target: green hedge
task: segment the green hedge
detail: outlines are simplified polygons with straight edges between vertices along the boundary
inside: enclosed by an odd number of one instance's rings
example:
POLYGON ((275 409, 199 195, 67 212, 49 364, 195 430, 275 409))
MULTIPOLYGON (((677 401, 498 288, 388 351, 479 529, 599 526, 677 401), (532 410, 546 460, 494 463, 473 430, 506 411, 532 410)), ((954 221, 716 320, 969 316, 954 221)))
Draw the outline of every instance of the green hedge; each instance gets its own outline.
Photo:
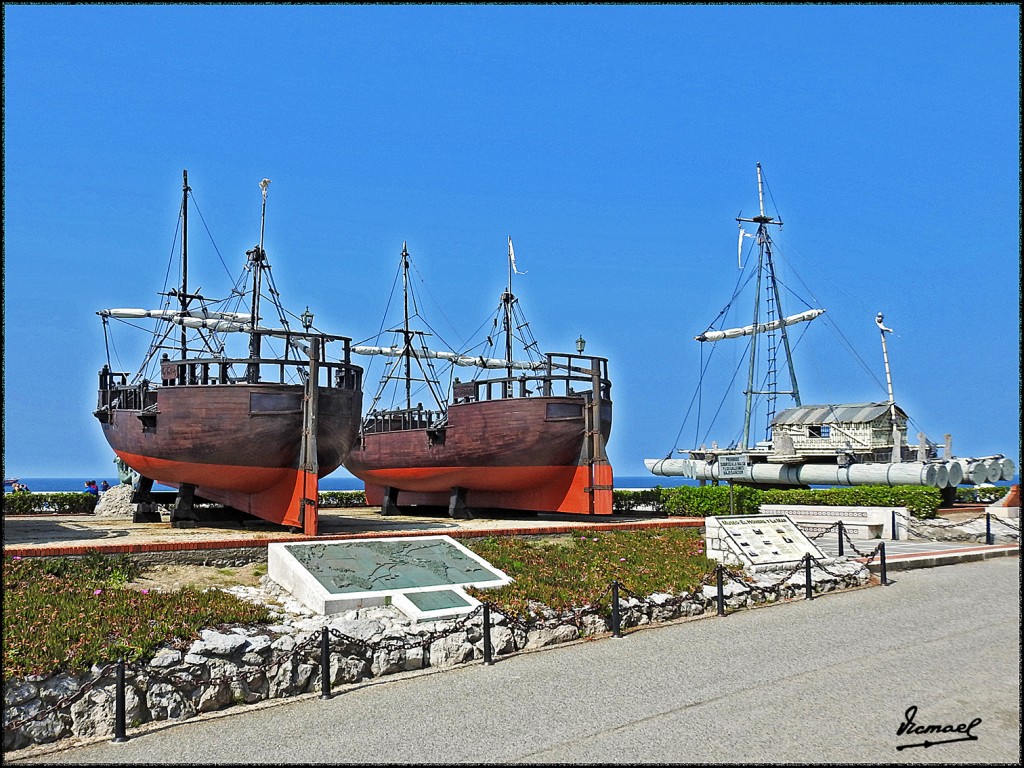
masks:
MULTIPOLYGON (((83 492, 47 493, 19 493, 4 493, 3 511, 4 515, 64 514, 80 513, 89 514, 93 513, 98 501, 96 496, 83 492)), ((359 507, 366 506, 365 491, 330 491, 319 493, 319 506, 325 508, 359 507)))
POLYGON ((829 506, 845 506, 906 507, 909 513, 918 518, 934 518, 943 499, 940 489, 924 486, 853 486, 824 489, 770 489, 762 492, 761 504, 799 504, 829 506))
POLYGON ((319 505, 322 508, 337 508, 360 507, 366 506, 366 499, 364 491, 327 491, 318 493, 319 505))
POLYGON ((19 492, 4 494, 3 510, 5 515, 60 514, 83 513, 92 513, 98 501, 97 497, 84 492, 38 493, 19 492))
POLYGON ((1010 486, 985 486, 981 487, 975 486, 957 487, 957 501, 961 503, 980 503, 989 504, 1003 498, 1010 490, 1010 486))
MULTIPOLYGON (((732 508, 735 514, 757 514, 761 504, 775 504, 829 506, 888 506, 905 507, 913 515, 920 518, 934 517, 941 503, 941 492, 935 488, 919 486, 859 486, 824 489, 780 489, 760 490, 737 484, 733 486, 732 508)), ((658 488, 641 491, 614 491, 614 511, 627 513, 638 509, 670 515, 702 517, 730 514, 730 493, 728 485, 682 486, 675 488, 658 488)))
POLYGON ((633 491, 613 490, 613 512, 618 513, 630 513, 636 511, 652 512, 662 514, 666 512, 664 502, 664 488, 658 486, 652 489, 633 491))

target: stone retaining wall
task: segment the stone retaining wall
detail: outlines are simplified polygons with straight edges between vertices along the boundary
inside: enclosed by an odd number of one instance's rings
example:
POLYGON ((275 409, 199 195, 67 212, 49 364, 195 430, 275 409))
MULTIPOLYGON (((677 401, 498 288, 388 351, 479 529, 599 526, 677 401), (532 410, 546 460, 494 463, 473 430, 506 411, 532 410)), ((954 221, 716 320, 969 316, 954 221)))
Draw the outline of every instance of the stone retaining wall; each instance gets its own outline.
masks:
MULTIPOLYGON (((235 627, 224 633, 205 629, 191 644, 163 647, 148 661, 125 665, 127 730, 149 721, 186 719, 225 707, 299 695, 321 689, 320 639, 326 625, 331 641, 330 684, 334 686, 425 667, 447 667, 483 658, 483 619, 413 624, 391 606, 361 609, 327 617, 313 614, 264 576, 259 587, 233 587, 226 590, 244 599, 269 603, 278 609, 271 626, 235 627)), ((4 750, 14 750, 71 737, 98 738, 114 734, 115 667, 111 664, 79 675, 65 673, 8 680, 4 684, 4 750)), ((495 656, 538 648, 610 632, 609 620, 594 608, 559 614, 537 603, 529 625, 491 611, 491 642, 495 656)), ((716 612, 717 587, 706 585, 693 594, 655 594, 642 599, 627 593, 619 601, 622 629, 716 612)), ((804 596, 803 572, 789 576, 760 573, 747 583, 732 579, 724 588, 726 606, 732 609, 804 596)), ((814 591, 821 593, 868 584, 868 568, 856 562, 834 562, 826 569, 812 569, 814 591)))

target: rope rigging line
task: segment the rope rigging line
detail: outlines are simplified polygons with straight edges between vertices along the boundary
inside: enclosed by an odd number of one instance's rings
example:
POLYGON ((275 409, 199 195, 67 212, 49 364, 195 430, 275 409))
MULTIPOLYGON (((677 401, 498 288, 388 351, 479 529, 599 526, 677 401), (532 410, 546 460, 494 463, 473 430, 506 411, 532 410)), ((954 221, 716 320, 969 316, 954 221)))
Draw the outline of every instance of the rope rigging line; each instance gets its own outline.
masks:
POLYGON ((201 221, 213 247, 228 278, 231 279, 231 273, 212 235, 199 206, 194 192, 190 189, 191 193, 190 198, 196 211, 199 215, 201 221))

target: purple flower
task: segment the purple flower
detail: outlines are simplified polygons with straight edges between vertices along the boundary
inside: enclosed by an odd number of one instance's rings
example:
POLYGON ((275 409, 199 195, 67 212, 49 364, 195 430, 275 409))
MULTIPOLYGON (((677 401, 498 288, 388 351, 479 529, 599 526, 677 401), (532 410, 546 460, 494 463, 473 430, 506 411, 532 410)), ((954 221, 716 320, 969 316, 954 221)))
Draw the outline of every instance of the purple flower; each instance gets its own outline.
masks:
POLYGON ((19 561, 23 558, 20 556, 13 556, 12 560, 13 559, 15 561, 19 561))
POLYGON ((140 590, 142 594, 149 594, 149 590, 147 589, 144 589, 140 590))
POLYGON ((93 593, 94 595, 98 595, 102 593, 102 589, 95 589, 93 593))

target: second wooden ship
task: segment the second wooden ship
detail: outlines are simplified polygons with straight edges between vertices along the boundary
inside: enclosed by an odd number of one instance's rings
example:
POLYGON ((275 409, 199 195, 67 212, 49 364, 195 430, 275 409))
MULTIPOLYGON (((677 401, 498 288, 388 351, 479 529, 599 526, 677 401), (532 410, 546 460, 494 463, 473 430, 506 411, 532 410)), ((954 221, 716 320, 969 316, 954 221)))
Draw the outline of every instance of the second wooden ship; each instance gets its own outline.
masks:
POLYGON ((509 237, 509 283, 502 296, 489 341, 504 340, 504 357, 428 348, 425 332, 411 328, 419 306, 414 300, 410 316, 410 258, 405 244, 401 256, 404 307, 402 327, 394 330, 398 341, 391 347, 355 345, 352 353, 388 357, 380 388, 364 418, 356 443, 344 466, 365 484, 368 504, 381 506, 383 514, 396 514, 406 505, 447 506, 451 517, 472 517, 474 510, 505 509, 600 515, 612 513, 613 472, 605 450, 612 423, 611 385, 607 359, 585 354, 583 337, 578 340, 576 353, 536 353, 537 342, 527 338, 528 326, 512 291, 512 277, 517 271, 512 243, 509 237), (456 365, 476 370, 468 382, 453 375, 456 365), (513 346, 521 341, 526 359, 513 359, 513 346), (446 365, 450 381, 443 383, 434 366, 446 365), (426 393, 429 405, 412 401, 414 393, 426 393), (390 389, 393 400, 385 406, 382 399, 390 389))

